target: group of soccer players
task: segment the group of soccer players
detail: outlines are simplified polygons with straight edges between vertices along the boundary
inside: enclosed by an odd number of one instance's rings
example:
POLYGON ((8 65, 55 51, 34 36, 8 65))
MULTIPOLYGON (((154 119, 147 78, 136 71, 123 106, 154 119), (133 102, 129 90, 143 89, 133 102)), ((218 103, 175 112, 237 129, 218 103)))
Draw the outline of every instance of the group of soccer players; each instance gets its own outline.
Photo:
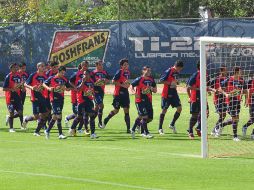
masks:
MULTIPOLYGON (((103 103, 105 86, 110 80, 108 73, 104 70, 102 61, 96 61, 96 69, 92 71, 88 70, 89 63, 86 61, 81 62, 77 70, 68 80, 65 76, 66 70, 65 66, 60 66, 55 62, 50 62, 49 66, 42 62, 37 64, 37 70, 29 76, 26 72, 26 67, 25 63, 18 65, 15 63, 10 64, 10 73, 6 76, 3 87, 6 95, 6 102, 9 113, 7 120, 10 128, 8 132, 15 132, 13 125, 14 118, 19 117, 22 129, 26 129, 27 123, 33 121, 37 122, 37 126, 34 133, 35 136, 41 136, 40 132, 43 128, 47 140, 50 136, 50 132, 56 122, 59 134, 59 139, 63 139, 67 138, 62 131, 62 112, 64 104, 64 91, 71 91, 72 114, 65 117, 66 126, 72 120, 73 120, 69 130, 70 135, 75 136, 77 131, 81 133, 85 128, 84 132, 90 135, 91 140, 97 138, 96 131, 95 121, 98 116, 98 127, 102 129, 106 127, 111 118, 115 116, 122 107, 124 111, 124 117, 127 133, 129 133, 135 138, 136 129, 140 129, 141 136, 145 138, 152 138, 148 128, 148 123, 153 120, 153 115, 152 94, 157 92, 156 82, 151 75, 152 69, 147 66, 142 67, 141 75, 135 79, 130 83, 130 77, 129 64, 127 59, 121 59, 119 62, 120 67, 113 77, 112 82, 115 86, 113 97, 113 109, 103 120, 103 103), (135 103, 138 114, 131 129, 129 110, 130 106, 129 87, 135 94, 135 103), (23 117, 23 108, 26 96, 26 89, 30 89, 33 115, 23 117)), ((234 136, 233 141, 239 141, 237 131, 242 95, 246 97, 245 105, 250 107, 250 120, 242 127, 243 135, 246 135, 247 127, 254 123, 254 79, 246 82, 241 78, 241 68, 235 67, 232 76, 227 76, 226 67, 221 67, 219 76, 208 83, 208 91, 214 92, 214 104, 219 118, 211 134, 217 137, 221 134, 222 129, 227 125, 232 124, 234 136), (230 115, 231 119, 224 121, 227 113, 230 115)), ((184 65, 183 61, 177 60, 174 65, 166 70, 161 76, 160 81, 163 85, 161 104, 162 111, 159 117, 159 126, 158 131, 160 135, 164 134, 162 126, 163 126, 164 118, 169 106, 176 108, 173 118, 169 126, 173 133, 177 133, 175 124, 180 116, 182 109, 181 102, 177 90, 178 83, 177 78, 184 65)), ((190 116, 188 133, 190 139, 194 139, 193 128, 197 125, 195 129, 199 137, 201 134, 200 76, 199 63, 198 61, 197 70, 190 78, 187 83, 187 92, 189 97, 191 118, 190 116)), ((254 129, 250 137, 254 139, 254 129)))

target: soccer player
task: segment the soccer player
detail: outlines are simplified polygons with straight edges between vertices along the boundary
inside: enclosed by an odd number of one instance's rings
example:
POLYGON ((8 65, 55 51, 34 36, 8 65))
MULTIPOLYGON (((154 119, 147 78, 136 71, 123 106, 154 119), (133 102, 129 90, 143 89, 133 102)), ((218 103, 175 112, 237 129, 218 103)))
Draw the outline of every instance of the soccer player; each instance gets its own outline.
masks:
MULTIPOLYGON (((76 110, 77 108, 77 103, 75 106, 75 98, 77 101, 77 87, 78 83, 83 77, 84 72, 86 71, 91 72, 88 70, 89 64, 89 62, 88 61, 84 61, 80 63, 80 69, 70 77, 69 82, 73 89, 71 92, 71 96, 73 105, 73 111, 76 106, 76 110)), ((88 123, 88 116, 87 118, 85 114, 84 116, 84 120, 78 120, 80 121, 79 125, 78 130, 79 133, 83 133, 82 126, 85 125, 85 134, 89 134, 88 123)), ((69 118, 67 117, 65 120, 66 125, 69 118)))
POLYGON ((221 128, 232 123, 233 131, 233 140, 236 141, 240 141, 237 134, 237 128, 239 120, 239 115, 241 107, 241 96, 244 95, 246 96, 246 91, 244 81, 241 75, 241 68, 239 67, 234 67, 233 72, 233 76, 228 77, 228 78, 221 83, 221 88, 222 93, 226 96, 226 100, 228 105, 228 112, 231 117, 231 120, 222 123, 222 124, 221 128))
POLYGON ((9 128, 10 126, 9 132, 15 132, 14 128, 13 127, 14 114, 15 110, 18 114, 20 119, 21 126, 22 125, 23 119, 23 107, 21 97, 22 80, 21 77, 18 72, 18 66, 16 63, 12 63, 9 67, 10 68, 10 72, 5 78, 3 86, 3 91, 5 91, 6 102, 9 113, 9 128))
POLYGON ((46 81, 45 80, 43 85, 50 93, 50 99, 52 107, 53 113, 51 121, 49 123, 48 127, 44 132, 46 136, 45 136, 48 140, 49 138, 51 129, 52 129, 56 121, 57 121, 57 125, 59 134, 59 139, 66 139, 67 137, 63 134, 62 129, 62 123, 61 125, 62 119, 62 111, 64 103, 64 91, 71 87, 70 86, 68 81, 66 77, 65 78, 66 69, 63 65, 58 68, 58 72, 56 75, 49 77, 46 81))
MULTIPOLYGON (((151 122, 153 119, 153 114, 152 97, 152 93, 156 93, 157 89, 156 84, 154 80, 151 76, 151 68, 147 66, 144 66, 142 70, 142 76, 135 79, 131 84, 131 87, 133 91, 135 87, 136 88, 135 93, 135 101, 137 110, 139 115, 136 120, 135 123, 140 122, 141 127, 144 131, 144 135, 143 133, 142 136, 147 138, 151 138, 153 137, 149 132, 147 125, 147 123, 151 122)), ((135 133, 136 125, 134 125, 131 132, 132 134, 132 138, 135 138, 135 133)))
POLYGON ((95 112, 97 113, 98 117, 98 124, 99 128, 102 128, 102 118, 104 105, 103 103, 104 95, 105 85, 109 80, 109 76, 107 72, 103 69, 103 63, 102 61, 98 61, 94 64, 96 65, 96 69, 92 72, 92 77, 95 83, 94 84, 94 89, 95 95, 94 99, 95 105, 95 112))
MULTIPOLYGON (((248 127, 254 123, 254 78, 252 78, 252 79, 248 81, 247 88, 248 89, 246 102, 245 103, 246 106, 249 107, 249 113, 250 117, 248 121, 243 127, 242 129, 243 137, 245 137, 247 132, 248 127)), ((251 139, 253 139, 254 141, 254 127, 251 134, 251 139)))
POLYGON ((24 103, 26 98, 26 88, 24 86, 25 81, 28 79, 29 75, 26 71, 26 65, 23 61, 23 63, 19 64, 19 73, 21 77, 22 81, 23 86, 22 84, 21 95, 22 104, 24 107, 24 103))
POLYGON ((125 115, 125 117, 124 117, 127 129, 127 133, 130 133, 130 121, 129 110, 130 102, 128 89, 130 85, 130 82, 127 80, 130 78, 130 74, 128 60, 126 59, 121 59, 119 63, 120 64, 120 68, 116 73, 113 78, 112 82, 115 84, 114 97, 113 102, 112 104, 114 108, 108 115, 105 119, 104 119, 102 128, 106 128, 105 127, 110 119, 119 112, 120 107, 122 107, 124 111, 125 115))
MULTIPOLYGON (((19 64, 19 69, 18 71, 21 78, 21 84, 22 84, 20 92, 21 101, 24 108, 24 104, 26 96, 26 88, 24 86, 25 81, 27 80, 29 75, 28 74, 26 71, 26 65, 23 61, 23 63, 19 64)), ((9 115, 6 115, 6 127, 9 123, 9 115)), ((19 117, 19 113, 17 112, 15 112, 13 118, 15 118, 19 117)))
MULTIPOLYGON (((187 93, 189 98, 190 106, 190 111, 191 117, 189 123, 189 129, 187 130, 189 134, 189 138, 192 139, 194 139, 193 128, 197 122, 201 110, 200 103, 201 99, 200 101, 200 63, 198 60, 197 65, 197 70, 190 78, 187 83, 187 93)), ((198 136, 200 136, 200 130, 201 129, 197 128, 196 129, 198 136)))
POLYGON ((47 77, 45 74, 45 63, 41 62, 40 61, 37 65, 37 71, 31 74, 30 75, 25 84, 25 87, 30 89, 31 91, 31 98, 33 111, 33 115, 25 117, 22 125, 25 129, 28 122, 31 121, 37 120, 38 124, 36 129, 34 133, 35 136, 40 136, 40 129, 45 126, 47 120, 48 112, 49 111, 46 105, 46 101, 45 96, 47 93, 47 91, 43 86, 44 81, 46 81, 47 77))
POLYGON ((82 79, 78 82, 77 91, 78 111, 78 115, 74 120, 72 125, 71 128, 70 134, 74 136, 75 136, 76 132, 76 127, 80 120, 84 119, 85 120, 88 116, 90 119, 90 127, 91 133, 90 138, 93 139, 97 138, 97 136, 95 133, 95 119, 96 115, 95 115, 93 99, 94 97, 94 82, 91 78, 90 73, 89 71, 84 71, 84 74, 82 79))
POLYGON ((181 113, 182 109, 181 102, 179 96, 177 92, 177 86, 178 80, 177 82, 177 77, 184 66, 184 64, 181 60, 177 60, 174 65, 174 66, 166 70, 162 76, 161 75, 160 81, 164 84, 162 92, 161 105, 162 111, 160 115, 159 126, 159 127, 158 131, 160 135, 164 135, 163 128, 162 128, 165 115, 170 105, 174 108, 176 108, 177 109, 171 122, 169 126, 169 128, 173 130, 173 133, 177 133, 176 126, 175 128, 175 123, 179 117, 181 113))
POLYGON ((219 117, 218 121, 217 121, 215 126, 211 133, 211 135, 213 135, 217 136, 217 132, 215 131, 218 131, 226 116, 227 110, 226 98, 224 94, 220 91, 221 87, 221 83, 225 80, 227 76, 226 75, 227 72, 226 67, 222 66, 220 69, 219 76, 218 76, 213 80, 211 82, 211 89, 214 93, 214 99, 213 97, 216 112, 218 113, 219 117))
MULTIPOLYGON (((50 67, 50 69, 45 72, 47 77, 49 78, 50 77, 55 76, 58 72, 59 65, 58 62, 48 62, 48 64, 50 67)), ((48 124, 49 124, 50 120, 51 122, 52 116, 51 110, 52 112, 52 107, 50 102, 50 98, 49 96, 50 92, 49 92, 45 94, 46 104, 48 111, 48 118, 47 116, 48 124)), ((46 126, 43 127, 46 128, 46 126)))

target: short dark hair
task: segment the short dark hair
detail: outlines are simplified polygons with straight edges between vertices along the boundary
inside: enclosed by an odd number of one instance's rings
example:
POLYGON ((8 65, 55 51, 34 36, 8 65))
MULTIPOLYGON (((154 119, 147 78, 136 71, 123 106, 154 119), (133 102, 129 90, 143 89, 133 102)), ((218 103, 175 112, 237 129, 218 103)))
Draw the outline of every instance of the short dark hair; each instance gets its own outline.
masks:
POLYGON ((81 70, 82 67, 80 63, 78 66, 78 70, 81 70))
POLYGON ((236 73, 240 73, 238 72, 242 69, 238 66, 235 66, 233 69, 233 71, 234 75, 236 73))
POLYGON ((19 65, 19 67, 27 66, 26 65, 26 63, 25 62, 21 62, 19 65))
POLYGON ((226 68, 226 66, 222 65, 219 69, 220 72, 224 71, 226 68))
POLYGON ((102 60, 99 60, 95 62, 96 67, 99 63, 103 63, 103 61, 102 60))
POLYGON ((124 58, 119 61, 120 66, 124 66, 123 65, 126 61, 128 64, 128 59, 126 58, 124 58))
POLYGON ((59 72, 64 71, 66 71, 66 67, 64 66, 60 66, 58 69, 59 72))
POLYGON ((184 66, 184 62, 181 60, 177 60, 174 65, 174 66, 183 68, 184 66))
POLYGON ((10 63, 9 65, 9 69, 11 69, 15 66, 17 66, 17 63, 10 63))
POLYGON ((151 67, 146 65, 144 66, 143 66, 142 70, 149 69, 151 67))
POLYGON ((59 63, 57 62, 50 62, 50 65, 51 67, 59 65, 59 63))

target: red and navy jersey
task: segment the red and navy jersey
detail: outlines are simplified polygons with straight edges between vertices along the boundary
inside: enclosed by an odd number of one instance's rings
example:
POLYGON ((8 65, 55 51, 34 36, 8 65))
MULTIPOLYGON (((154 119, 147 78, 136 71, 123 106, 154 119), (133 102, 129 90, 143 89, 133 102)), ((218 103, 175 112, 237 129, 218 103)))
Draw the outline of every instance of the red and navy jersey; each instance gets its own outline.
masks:
POLYGON ((103 80, 107 80, 105 79, 109 80, 110 78, 108 73, 106 72, 108 71, 102 70, 103 71, 94 70, 91 75, 95 83, 94 86, 95 93, 98 93, 103 94, 105 89, 105 84, 101 85, 97 85, 96 82, 102 79, 103 80))
POLYGON ((10 91, 5 91, 6 101, 7 104, 9 104, 13 101, 19 101, 20 99, 20 90, 22 83, 21 84, 22 80, 21 77, 18 72, 14 73, 10 72, 12 73, 10 73, 6 76, 4 81, 3 88, 14 88, 18 86, 20 86, 20 88, 19 88, 15 91, 14 92, 10 91))
MULTIPOLYGON (((117 71, 112 80, 115 82, 118 82, 122 84, 128 82, 128 80, 130 77, 130 72, 129 70, 125 70, 121 69, 117 71)), ((121 93, 128 93, 126 94, 130 93, 127 91, 129 90, 120 86, 115 85, 114 96, 118 96, 121 93)))
POLYGON ((54 71, 50 69, 50 71, 49 69, 46 73, 46 75, 49 79, 49 77, 54 76, 58 73, 58 70, 54 71))
MULTIPOLYGON (((176 68, 172 67, 168 69, 167 69, 161 77, 160 80, 160 82, 164 82, 165 81, 171 83, 172 83, 173 86, 175 86, 176 80, 179 74, 175 69, 176 68)), ((162 92, 162 97, 164 98, 168 98, 169 95, 172 95, 177 93, 177 92, 176 88, 170 88, 171 85, 164 84, 162 92)))
MULTIPOLYGON (((30 75, 26 72, 21 71, 22 72, 19 72, 20 77, 21 76, 22 83, 25 83, 29 76, 30 75)), ((22 88, 22 91, 25 92, 26 90, 26 88, 22 88)))
POLYGON ((135 101, 136 103, 145 102, 152 102, 152 93, 150 89, 150 87, 156 87, 156 84, 153 78, 151 77, 144 77, 142 76, 137 78, 130 84, 134 87, 136 87, 135 96, 135 101))
POLYGON ((26 82, 26 84, 34 87, 35 86, 39 87, 40 89, 39 91, 35 91, 31 90, 31 100, 32 102, 38 100, 39 102, 39 100, 44 98, 48 95, 48 91, 42 87, 43 83, 47 80, 47 76, 44 74, 40 74, 37 72, 33 72, 35 73, 32 73, 29 77, 26 82))
MULTIPOLYGON (((91 79, 87 80, 89 81, 85 81, 83 86, 77 93, 77 100, 78 104, 82 103, 89 99, 89 100, 93 100, 94 88, 94 81, 91 79)), ((81 79, 78 83, 78 87, 82 82, 82 81, 81 79)))
MULTIPOLYGON (((211 81, 210 85, 212 86, 210 87, 216 90, 219 90, 221 87, 221 83, 227 78, 224 76, 218 76, 218 77, 211 81)), ((224 102, 225 102, 225 96, 224 94, 219 92, 215 92, 214 95, 214 104, 218 104, 224 102)))
MULTIPOLYGON (((66 77, 59 77, 56 75, 54 76, 52 76, 47 79, 44 83, 48 86, 56 88, 59 87, 63 87, 70 88, 70 85, 66 77)), ((64 90, 60 90, 54 89, 54 91, 50 91, 50 99, 51 103, 53 101, 63 101, 64 99, 64 90)))
POLYGON ((226 79, 221 83, 221 87, 223 88, 226 93, 230 93, 231 94, 230 99, 227 99, 227 103, 229 103, 229 101, 235 98, 240 101, 241 99, 241 95, 243 90, 245 86, 245 82, 244 82, 243 78, 240 77, 235 79, 234 76, 231 76, 226 79))
MULTIPOLYGON (((200 88, 200 71, 198 71, 194 73, 190 78, 187 83, 187 85, 195 88, 200 88)), ((191 90, 190 94, 191 93, 190 101, 191 103, 195 102, 200 101, 200 90, 191 90)))
MULTIPOLYGON (((77 86, 79 80, 83 78, 83 75, 84 71, 80 71, 80 70, 76 72, 72 75, 71 76, 69 80, 69 82, 75 84, 73 85, 77 86)), ((77 104, 77 91, 73 90, 71 90, 71 103, 75 104, 76 102, 77 104)))

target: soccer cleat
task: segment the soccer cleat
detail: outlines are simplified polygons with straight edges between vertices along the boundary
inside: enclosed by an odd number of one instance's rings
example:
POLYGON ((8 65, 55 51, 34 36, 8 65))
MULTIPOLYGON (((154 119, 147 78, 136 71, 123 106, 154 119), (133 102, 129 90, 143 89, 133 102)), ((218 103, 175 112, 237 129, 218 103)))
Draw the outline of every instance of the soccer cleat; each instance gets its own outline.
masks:
POLYGON ((45 130, 44 129, 45 138, 48 139, 50 138, 50 136, 49 132, 48 132, 45 130))
POLYGON ((61 139, 66 139, 68 137, 62 134, 61 135, 60 134, 58 138, 61 139))
POLYGON ((85 129, 84 132, 84 134, 89 135, 90 134, 89 129, 85 129))
POLYGON ((26 121, 27 117, 26 115, 23 119, 22 126, 20 126, 24 129, 28 128, 27 127, 27 123, 29 122, 26 121))
POLYGON ((34 132, 33 135, 39 137, 37 136, 41 136, 39 132, 34 132))
POLYGON ((69 129, 69 134, 72 136, 76 136, 76 130, 74 129, 69 129))
POLYGON ((219 137, 222 133, 222 127, 218 127, 220 128, 215 128, 215 137, 219 137))
POLYGON ((190 140, 194 140, 194 136, 193 133, 189 133, 189 138, 190 140))
POLYGON ((131 130, 131 133, 132 139, 135 139, 135 131, 131 130))
POLYGON ((85 132, 81 129, 82 130, 78 130, 78 134, 79 133, 81 134, 85 132))
POLYGON ((141 133, 140 135, 141 137, 145 137, 147 136, 143 133, 141 133))
POLYGON ((140 131, 140 125, 137 125, 137 129, 136 127, 138 134, 140 131))
POLYGON ((254 140, 254 134, 251 134, 251 139, 254 140))
POLYGON ((12 128, 8 130, 10 131, 8 132, 12 133, 16 132, 15 129, 12 128))
POLYGON ((107 119, 104 119, 104 121, 102 123, 101 129, 104 129, 106 127, 106 123, 105 120, 107 119))
POLYGON ((216 135, 215 128, 213 128, 213 130, 211 132, 211 136, 215 136, 216 135))
POLYGON ((91 140, 92 139, 95 139, 99 137, 94 133, 90 135, 91 140))
POLYGON ((160 135, 164 135, 163 129, 159 129, 158 132, 160 135))
POLYGON ((149 132, 148 135, 147 133, 145 137, 148 139, 154 138, 153 137, 149 132))
POLYGON ((243 127, 242 130, 242 136, 245 137, 246 137, 247 129, 247 127, 243 127))
POLYGON ((199 129, 195 128, 196 132, 199 137, 201 137, 201 131, 199 129))
POLYGON ((174 126, 170 124, 169 127, 173 132, 175 134, 177 134, 177 130, 176 130, 175 126, 174 126))
POLYGON ((67 116, 65 116, 65 121, 64 119, 65 127, 68 128, 69 127, 68 124, 69 120, 68 122, 67 116))
POLYGON ((237 137, 235 137, 234 136, 233 141, 239 142, 241 140, 237 137))
POLYGON ((9 121, 10 117, 9 115, 6 115, 5 125, 8 126, 9 125, 9 121))
POLYGON ((129 129, 127 129, 127 134, 131 134, 131 130, 129 129))

